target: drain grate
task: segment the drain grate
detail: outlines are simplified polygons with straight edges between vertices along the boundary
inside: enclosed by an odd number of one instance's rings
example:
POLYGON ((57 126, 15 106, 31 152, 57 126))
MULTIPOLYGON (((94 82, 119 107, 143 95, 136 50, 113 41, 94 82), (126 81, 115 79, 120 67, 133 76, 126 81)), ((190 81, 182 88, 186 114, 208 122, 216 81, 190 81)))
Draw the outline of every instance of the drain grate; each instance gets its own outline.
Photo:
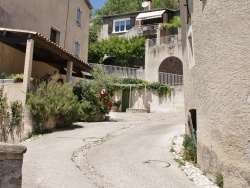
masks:
POLYGON ((167 161, 153 160, 146 160, 148 161, 144 161, 143 163, 148 165, 150 167, 157 167, 166 168, 171 166, 170 163, 166 162, 167 161))

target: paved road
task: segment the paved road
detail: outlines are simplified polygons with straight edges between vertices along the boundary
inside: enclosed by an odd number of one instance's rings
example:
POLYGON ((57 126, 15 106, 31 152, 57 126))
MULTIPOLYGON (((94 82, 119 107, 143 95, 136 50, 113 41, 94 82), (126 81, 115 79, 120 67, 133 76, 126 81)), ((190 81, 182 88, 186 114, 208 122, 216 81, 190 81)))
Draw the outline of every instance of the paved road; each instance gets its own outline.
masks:
POLYGON ((28 150, 24 157, 23 172, 23 188, 35 187, 38 188, 62 187, 69 188, 94 188, 98 187, 113 188, 124 188, 128 187, 133 188, 193 188, 195 186, 184 174, 178 167, 177 163, 173 161, 173 158, 169 151, 171 147, 172 139, 176 134, 183 132, 184 128, 184 117, 180 114, 129 114, 115 113, 111 115, 118 122, 86 123, 81 123, 77 129, 52 133, 40 139, 26 143, 28 150))

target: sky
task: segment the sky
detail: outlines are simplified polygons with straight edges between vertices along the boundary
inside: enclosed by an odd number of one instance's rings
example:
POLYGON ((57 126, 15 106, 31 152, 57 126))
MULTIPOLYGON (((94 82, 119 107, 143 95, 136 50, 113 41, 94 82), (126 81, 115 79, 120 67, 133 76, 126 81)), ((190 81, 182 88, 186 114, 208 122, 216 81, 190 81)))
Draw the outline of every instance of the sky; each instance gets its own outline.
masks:
POLYGON ((109 0, 90 0, 90 1, 92 4, 94 8, 94 9, 98 9, 103 7, 105 3, 106 2, 109 0))

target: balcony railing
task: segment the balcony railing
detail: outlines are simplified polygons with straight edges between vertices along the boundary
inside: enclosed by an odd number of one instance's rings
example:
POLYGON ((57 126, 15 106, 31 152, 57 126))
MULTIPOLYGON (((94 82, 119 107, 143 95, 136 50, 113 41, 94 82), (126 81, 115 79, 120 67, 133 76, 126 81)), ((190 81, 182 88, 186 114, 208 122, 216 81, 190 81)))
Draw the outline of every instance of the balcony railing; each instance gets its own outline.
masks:
POLYGON ((145 35, 153 35, 157 34, 158 25, 160 24, 148 24, 144 25, 138 26, 138 33, 145 35))
POLYGON ((183 75, 172 74, 170 73, 159 72, 159 82, 162 83, 172 86, 176 86, 183 85, 183 75))

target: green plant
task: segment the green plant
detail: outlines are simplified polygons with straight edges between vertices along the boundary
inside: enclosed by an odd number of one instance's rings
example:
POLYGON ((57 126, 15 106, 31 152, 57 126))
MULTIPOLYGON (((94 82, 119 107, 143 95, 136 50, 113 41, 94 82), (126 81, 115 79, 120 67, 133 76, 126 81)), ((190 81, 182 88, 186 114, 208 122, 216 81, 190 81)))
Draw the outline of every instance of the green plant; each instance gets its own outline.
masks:
POLYGON ((185 165, 185 161, 184 161, 180 159, 174 159, 179 165, 180 167, 185 165))
POLYGON ((172 147, 170 150, 171 153, 174 153, 175 151, 176 150, 172 147))
POLYGON ((163 23, 162 26, 164 28, 169 28, 167 29, 176 28, 180 28, 181 26, 181 20, 180 16, 174 16, 172 20, 168 23, 163 23))
POLYGON ((195 144, 191 137, 187 136, 189 135, 184 135, 183 147, 184 147, 183 159, 186 160, 191 161, 195 163, 197 162, 197 149, 195 144))
POLYGON ((215 182, 219 187, 223 187, 224 183, 223 176, 221 173, 217 173, 216 175, 216 179, 215 182))
POLYGON ((20 125, 22 120, 22 111, 23 111, 22 107, 22 103, 19 101, 15 101, 10 103, 11 117, 10 129, 11 131, 13 127, 16 126, 20 125))
POLYGON ((121 100, 118 100, 113 102, 113 106, 117 107, 118 108, 119 108, 121 104, 121 100))
POLYGON ((12 77, 14 80, 14 82, 22 82, 23 80, 23 76, 25 75, 21 74, 13 74, 12 77))
POLYGON ((63 84, 58 81, 59 75, 54 75, 51 80, 47 83, 45 81, 38 85, 37 91, 28 93, 28 99, 27 103, 28 107, 36 122, 36 126, 40 126, 42 130, 46 129, 46 124, 49 119, 53 118, 57 126, 70 126, 73 122, 78 120, 79 110, 80 103, 79 105, 77 98, 72 91, 72 86, 68 84, 63 84))
POLYGON ((6 125, 5 123, 7 119, 8 121, 9 116, 8 107, 7 98, 4 94, 4 89, 3 85, 0 89, 0 124, 1 130, 0 141, 2 141, 6 142, 7 140, 7 134, 6 125))
POLYGON ((148 85, 149 88, 157 91, 159 97, 162 97, 166 95, 172 91, 171 87, 165 84, 163 84, 158 82, 154 82, 148 85))
POLYGON ((0 74, 0 79, 9 79, 13 77, 9 74, 3 72, 3 73, 0 74))

